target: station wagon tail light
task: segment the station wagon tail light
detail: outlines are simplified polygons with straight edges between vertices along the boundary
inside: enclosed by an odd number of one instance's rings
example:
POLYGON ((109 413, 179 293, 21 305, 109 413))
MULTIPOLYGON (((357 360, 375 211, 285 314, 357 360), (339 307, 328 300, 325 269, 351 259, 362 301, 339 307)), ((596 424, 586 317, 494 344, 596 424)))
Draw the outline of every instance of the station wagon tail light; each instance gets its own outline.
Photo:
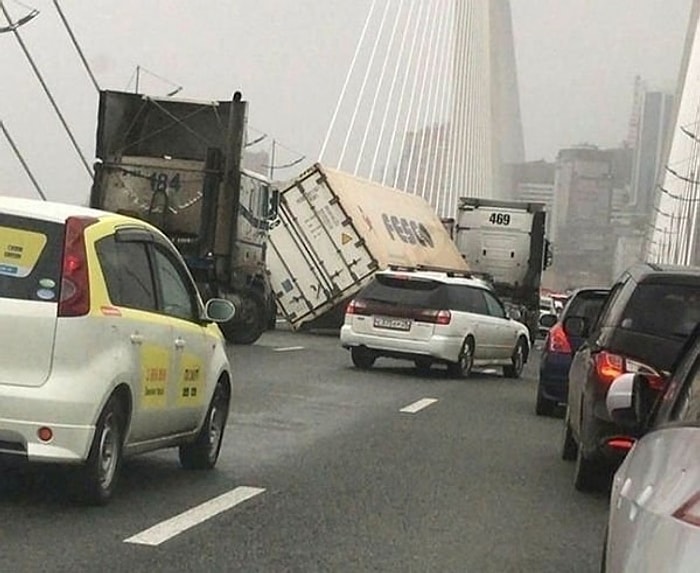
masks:
POLYGON ((700 527, 700 491, 695 494, 677 510, 671 515, 675 518, 688 524, 700 527))
POLYGON ((442 310, 437 313, 436 320, 436 324, 443 325, 449 325, 451 321, 451 312, 448 310, 442 310))
POLYGON ((97 221, 97 219, 84 217, 68 217, 65 226, 60 296, 58 310, 58 317, 68 317, 83 316, 89 312, 90 299, 87 257, 84 233, 86 228, 97 221))
POLYGON ((553 353, 572 354, 572 348, 569 340, 561 324, 557 324, 551 328, 548 334, 548 351, 553 353))
POLYGON ((415 319, 415 321, 440 325, 450 325, 452 316, 450 310, 423 310, 415 319))
POLYGON ((368 315, 368 307, 367 303, 361 300, 353 300, 346 306, 346 315, 368 315))

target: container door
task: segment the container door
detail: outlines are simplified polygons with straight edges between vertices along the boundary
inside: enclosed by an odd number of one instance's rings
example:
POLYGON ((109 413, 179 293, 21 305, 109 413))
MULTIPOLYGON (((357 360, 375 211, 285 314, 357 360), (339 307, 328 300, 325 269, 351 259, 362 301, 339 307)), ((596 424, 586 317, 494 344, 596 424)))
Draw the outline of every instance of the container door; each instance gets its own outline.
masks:
POLYGON ((293 327, 320 315, 356 293, 375 272, 377 264, 333 191, 315 169, 309 176, 297 185, 282 192, 279 210, 280 224, 271 231, 267 260, 272 288, 280 308, 293 327))

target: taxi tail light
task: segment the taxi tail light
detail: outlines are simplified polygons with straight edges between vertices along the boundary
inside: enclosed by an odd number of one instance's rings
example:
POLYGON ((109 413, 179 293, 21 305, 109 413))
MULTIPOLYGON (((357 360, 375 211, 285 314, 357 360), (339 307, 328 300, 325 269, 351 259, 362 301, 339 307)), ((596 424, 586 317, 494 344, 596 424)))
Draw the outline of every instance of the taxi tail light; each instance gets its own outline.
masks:
POLYGON ((672 514, 673 517, 688 524, 700 527, 700 490, 694 494, 694 495, 672 514))
POLYGON ((450 310, 423 310, 415 319, 419 322, 441 325, 450 325, 452 316, 450 310))
POLYGON ((86 228, 97 221, 97 219, 85 217, 69 217, 65 225, 60 295, 58 309, 58 317, 73 317, 86 315, 89 311, 90 301, 87 255, 84 233, 86 228))
POLYGON ((547 347, 548 351, 553 353, 570 354, 572 353, 572 348, 569 340, 564 330, 562 325, 558 323, 551 328, 548 334, 548 338, 547 347))

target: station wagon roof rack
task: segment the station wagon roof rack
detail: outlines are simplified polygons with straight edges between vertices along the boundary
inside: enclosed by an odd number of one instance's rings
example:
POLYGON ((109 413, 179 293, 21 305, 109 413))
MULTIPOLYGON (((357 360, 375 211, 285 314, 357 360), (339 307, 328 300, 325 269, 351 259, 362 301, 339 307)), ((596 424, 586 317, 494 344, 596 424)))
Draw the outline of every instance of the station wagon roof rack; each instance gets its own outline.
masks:
POLYGON ((445 273, 449 277, 476 278, 480 278, 479 273, 475 274, 469 271, 433 266, 420 264, 415 266, 394 264, 388 264, 388 270, 397 271, 416 272, 414 271, 445 273))

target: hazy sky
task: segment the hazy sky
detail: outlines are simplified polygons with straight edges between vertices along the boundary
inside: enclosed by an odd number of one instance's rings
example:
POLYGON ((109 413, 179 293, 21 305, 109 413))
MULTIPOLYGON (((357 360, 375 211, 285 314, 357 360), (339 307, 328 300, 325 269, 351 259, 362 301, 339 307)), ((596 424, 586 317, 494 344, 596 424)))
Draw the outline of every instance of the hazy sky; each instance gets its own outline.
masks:
MULTIPOLYGON (((249 124, 257 132, 269 133, 284 146, 312 158, 318 155, 370 4, 368 0, 94 0, 60 0, 60 4, 80 42, 102 89, 126 89, 138 64, 184 88, 181 97, 227 100, 235 90, 241 90, 250 103, 249 124)), ((583 142, 612 147, 625 138, 631 109, 633 81, 637 73, 656 87, 674 90, 691 0, 511 0, 527 158, 552 160, 561 147, 583 142)), ((0 34, 0 116, 50 199, 84 202, 89 192, 89 178, 65 135, 12 34, 0 34)), ((23 0, 42 12, 20 31, 91 164, 94 156, 97 94, 74 51, 51 0, 23 0)), ((0 193, 35 197, 35 191, 0 133, 0 193)), ((143 74, 141 86, 144 92, 164 95, 173 86, 143 74)), ((5 5, 16 19, 28 11, 14 0, 4 0, 5 5)), ((285 159, 297 157, 290 151, 285 159)))

